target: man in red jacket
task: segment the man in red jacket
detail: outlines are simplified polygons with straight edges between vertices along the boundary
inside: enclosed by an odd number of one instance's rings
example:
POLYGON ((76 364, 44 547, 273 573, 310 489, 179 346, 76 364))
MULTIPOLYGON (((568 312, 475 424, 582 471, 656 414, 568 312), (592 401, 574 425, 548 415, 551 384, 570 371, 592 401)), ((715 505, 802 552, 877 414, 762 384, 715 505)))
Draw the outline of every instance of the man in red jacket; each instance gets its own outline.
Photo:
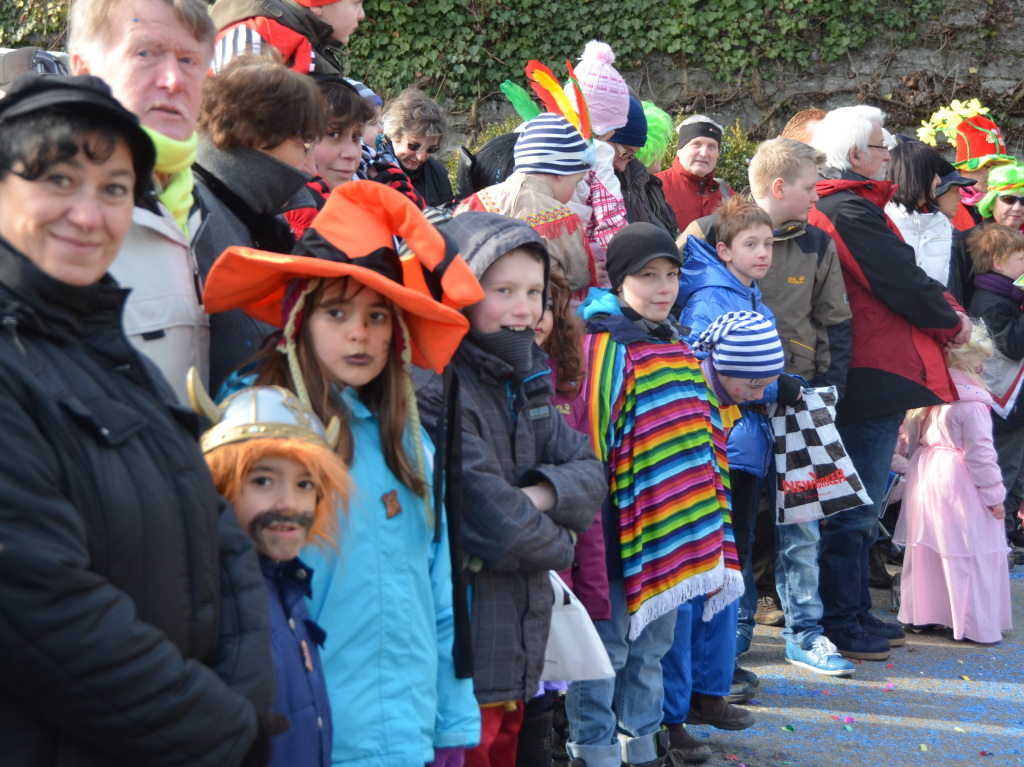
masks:
POLYGON ((951 401, 957 397, 943 358, 943 347, 968 340, 971 326, 962 308, 916 265, 912 248, 904 242, 882 209, 896 189, 881 173, 889 152, 882 143, 883 112, 864 105, 832 110, 815 129, 812 145, 826 154, 827 162, 817 186, 818 199, 808 221, 826 231, 836 243, 852 313, 853 344, 845 394, 837 408, 837 423, 843 442, 873 503, 831 516, 822 524, 819 554, 821 595, 824 609, 822 623, 826 635, 845 657, 884 661, 893 646, 905 644, 905 634, 897 624, 883 622, 872 615, 867 568, 868 549, 877 535, 878 504, 885 492, 890 460, 905 410, 951 401))
POLYGON ((732 192, 725 181, 714 177, 723 133, 722 127, 706 116, 696 115, 683 121, 676 129, 679 135, 677 155, 670 167, 655 175, 661 180, 665 199, 674 211, 679 230, 684 230, 692 221, 713 213, 732 192))

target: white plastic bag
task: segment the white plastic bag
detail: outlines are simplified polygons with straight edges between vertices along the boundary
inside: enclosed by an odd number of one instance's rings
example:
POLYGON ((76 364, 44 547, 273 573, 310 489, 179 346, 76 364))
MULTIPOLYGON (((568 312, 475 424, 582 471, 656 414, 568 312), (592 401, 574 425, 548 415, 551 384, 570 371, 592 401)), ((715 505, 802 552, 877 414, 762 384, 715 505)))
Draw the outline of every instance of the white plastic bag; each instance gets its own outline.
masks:
POLYGON ((584 606, 555 571, 549 571, 554 600, 550 632, 546 648, 544 668, 541 677, 542 681, 577 681, 610 678, 615 676, 609 657, 591 619, 584 606))

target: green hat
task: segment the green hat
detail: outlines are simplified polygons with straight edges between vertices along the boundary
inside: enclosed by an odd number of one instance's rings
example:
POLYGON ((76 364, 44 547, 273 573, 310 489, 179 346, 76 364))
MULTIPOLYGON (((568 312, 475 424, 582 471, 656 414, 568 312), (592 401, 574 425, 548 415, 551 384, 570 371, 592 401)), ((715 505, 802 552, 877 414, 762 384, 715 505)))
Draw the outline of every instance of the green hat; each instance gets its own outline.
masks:
POLYGON ((977 203, 976 208, 985 220, 992 217, 992 209, 995 201, 1000 195, 1024 189, 1024 164, 1017 163, 992 168, 988 177, 988 190, 982 200, 977 203))

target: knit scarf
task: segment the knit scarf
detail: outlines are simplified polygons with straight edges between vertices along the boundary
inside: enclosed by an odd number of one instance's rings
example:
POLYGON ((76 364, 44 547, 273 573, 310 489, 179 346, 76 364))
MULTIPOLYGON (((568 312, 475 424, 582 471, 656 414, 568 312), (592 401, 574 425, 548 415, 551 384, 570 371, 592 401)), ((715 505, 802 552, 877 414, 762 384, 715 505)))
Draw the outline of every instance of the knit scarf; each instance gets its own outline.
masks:
POLYGON ((642 333, 664 341, 675 341, 679 338, 677 330, 671 320, 667 319, 659 322, 647 319, 633 309, 619 297, 619 306, 622 314, 636 326, 642 333))
POLYGON ((1001 296, 1009 298, 1019 305, 1024 305, 1024 292, 1008 277, 996 272, 989 272, 975 276, 974 281, 975 289, 983 289, 1001 296))
POLYGON ((683 344, 645 341, 618 344, 605 331, 588 335, 585 346, 592 370, 586 384, 591 432, 598 456, 607 464, 610 480, 610 499, 618 514, 619 545, 630 621, 629 638, 634 640, 647 624, 695 596, 710 594, 703 613, 706 620, 742 595, 743 589, 729 509, 729 477, 724 432, 716 398, 707 387, 697 362, 683 344))
POLYGON ((198 142, 198 134, 194 132, 188 139, 181 141, 170 138, 147 127, 143 126, 156 148, 156 161, 154 172, 168 176, 168 181, 157 197, 168 209, 179 226, 188 234, 187 225, 189 215, 194 201, 193 194, 194 180, 191 168, 196 158, 198 142))

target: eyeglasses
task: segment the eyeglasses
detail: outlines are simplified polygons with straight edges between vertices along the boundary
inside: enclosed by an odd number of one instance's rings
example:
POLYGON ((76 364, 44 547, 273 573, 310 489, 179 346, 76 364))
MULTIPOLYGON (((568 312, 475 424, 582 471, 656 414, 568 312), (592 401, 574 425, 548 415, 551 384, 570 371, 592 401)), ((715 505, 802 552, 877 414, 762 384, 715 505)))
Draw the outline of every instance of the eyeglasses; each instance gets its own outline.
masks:
MULTIPOLYGON (((409 152, 416 153, 424 146, 419 142, 407 141, 406 146, 409 152)), ((428 155, 432 155, 436 153, 440 150, 440 145, 439 144, 428 147, 424 150, 428 155)))
POLYGON ((1012 207, 1013 205, 1018 204, 1024 205, 1024 197, 1021 197, 1011 194, 998 195, 998 199, 1005 204, 1012 207))
POLYGON ((297 144, 302 146, 304 153, 304 157, 308 157, 316 146, 318 142, 305 140, 299 132, 293 137, 297 144))
POLYGON ((867 144, 867 148, 877 149, 885 151, 889 151, 887 147, 883 145, 875 145, 867 144))
POLYGON ((635 152, 626 151, 623 147, 616 143, 612 143, 612 146, 618 151, 617 158, 623 161, 628 162, 635 158, 637 153, 635 152))

